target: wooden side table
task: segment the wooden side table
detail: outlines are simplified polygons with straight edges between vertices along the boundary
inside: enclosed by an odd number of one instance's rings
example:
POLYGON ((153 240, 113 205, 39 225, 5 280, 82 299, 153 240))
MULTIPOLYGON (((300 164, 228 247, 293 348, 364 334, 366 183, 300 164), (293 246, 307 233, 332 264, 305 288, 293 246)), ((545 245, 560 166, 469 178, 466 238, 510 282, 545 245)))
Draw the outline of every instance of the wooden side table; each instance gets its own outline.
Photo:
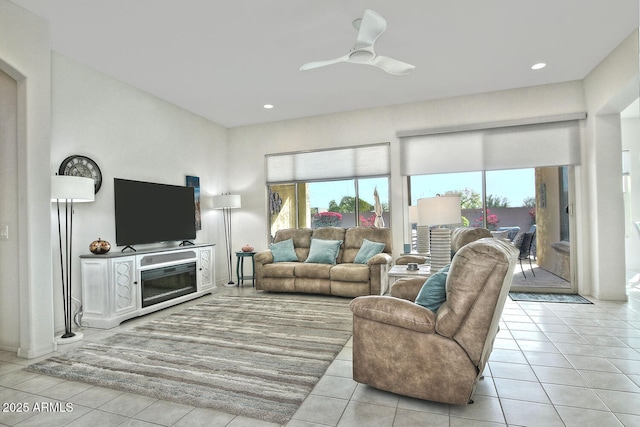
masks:
POLYGON ((236 254, 237 259, 236 268, 236 273, 238 281, 238 286, 242 285, 245 279, 252 279, 252 286, 256 287, 255 286, 255 262, 254 257, 257 252, 251 252, 237 251, 236 254), (251 259, 252 267, 251 276, 244 275, 244 259, 248 257, 252 258, 251 259))

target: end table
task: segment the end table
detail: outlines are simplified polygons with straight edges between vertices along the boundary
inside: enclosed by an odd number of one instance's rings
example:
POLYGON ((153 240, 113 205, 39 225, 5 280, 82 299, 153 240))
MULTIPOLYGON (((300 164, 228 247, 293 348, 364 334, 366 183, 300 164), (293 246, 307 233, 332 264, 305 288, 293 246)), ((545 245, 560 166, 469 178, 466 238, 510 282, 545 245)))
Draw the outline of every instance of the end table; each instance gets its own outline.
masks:
POLYGON ((255 286, 255 263, 254 256, 257 252, 251 252, 237 251, 236 254, 237 260, 236 269, 236 273, 238 281, 238 286, 242 285, 245 279, 252 279, 252 286, 256 287, 255 286), (244 275, 244 259, 248 257, 252 258, 251 259, 252 267, 251 276, 244 275))

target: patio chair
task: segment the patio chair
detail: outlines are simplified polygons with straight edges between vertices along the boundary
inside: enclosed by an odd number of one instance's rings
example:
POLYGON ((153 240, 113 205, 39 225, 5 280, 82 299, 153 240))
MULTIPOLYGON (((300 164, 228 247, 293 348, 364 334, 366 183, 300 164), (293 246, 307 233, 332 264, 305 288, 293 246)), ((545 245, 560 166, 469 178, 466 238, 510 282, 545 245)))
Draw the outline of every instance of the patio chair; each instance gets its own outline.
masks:
POLYGON ((531 261, 531 252, 534 240, 535 240, 535 233, 526 232, 528 233, 524 233, 518 257, 522 273, 526 280, 526 275, 523 268, 522 264, 522 260, 528 260, 532 274, 535 278, 535 273, 531 261))

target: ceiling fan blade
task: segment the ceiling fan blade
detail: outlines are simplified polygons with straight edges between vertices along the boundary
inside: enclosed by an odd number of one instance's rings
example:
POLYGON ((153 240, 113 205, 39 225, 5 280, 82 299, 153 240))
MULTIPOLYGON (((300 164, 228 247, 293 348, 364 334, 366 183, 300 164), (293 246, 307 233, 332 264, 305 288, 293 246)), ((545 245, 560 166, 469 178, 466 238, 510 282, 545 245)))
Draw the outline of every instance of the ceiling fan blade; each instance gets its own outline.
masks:
POLYGON ((345 62, 349 59, 349 55, 345 55, 338 58, 328 60, 318 61, 311 62, 304 64, 300 67, 300 71, 304 71, 313 69, 341 62, 345 62))
POLYGON ((390 74, 394 74, 399 75, 407 74, 415 68, 415 66, 395 59, 383 56, 377 56, 370 62, 372 66, 373 65, 378 67, 390 74))
POLYGON ((372 48, 375 42, 386 29, 387 25, 386 20, 376 12, 367 8, 364 13, 363 17, 360 21, 358 34, 354 49, 362 49, 371 47, 372 48))

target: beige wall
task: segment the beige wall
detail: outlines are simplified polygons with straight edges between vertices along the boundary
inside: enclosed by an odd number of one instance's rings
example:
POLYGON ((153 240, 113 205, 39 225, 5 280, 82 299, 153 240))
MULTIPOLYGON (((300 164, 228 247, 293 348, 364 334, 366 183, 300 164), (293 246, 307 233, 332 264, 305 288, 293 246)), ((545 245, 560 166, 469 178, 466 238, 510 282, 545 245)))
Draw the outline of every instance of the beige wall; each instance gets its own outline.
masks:
MULTIPOLYGON (((401 105, 392 107, 341 113, 303 119, 229 129, 230 169, 242 169, 246 172, 230 181, 233 190, 242 193, 249 202, 235 218, 244 225, 234 236, 238 243, 244 241, 256 241, 258 249, 267 245, 266 198, 264 160, 266 154, 364 144, 389 141, 391 145, 391 188, 390 201, 394 254, 402 251, 403 237, 407 216, 406 182, 399 172, 399 141, 395 134, 400 131, 470 124, 581 112, 596 115, 608 100, 615 98, 620 106, 625 104, 619 100, 622 93, 630 93, 635 100, 638 75, 638 36, 636 31, 593 71, 588 83, 581 81, 547 85, 401 105), (587 104, 586 95, 592 100, 587 104)), ((583 164, 576 169, 576 223, 578 227, 575 240, 578 245, 577 257, 580 267, 576 272, 576 279, 581 293, 594 295, 605 299, 624 300, 626 296, 624 274, 624 238, 622 234, 601 247, 593 244, 592 235, 600 229, 605 230, 607 221, 614 220, 622 214, 622 204, 618 190, 620 180, 594 179, 606 170, 621 166, 613 161, 611 154, 601 155, 605 151, 615 151, 619 163, 619 143, 610 141, 608 135, 597 135, 590 127, 589 119, 583 128, 583 164), (611 211, 593 216, 588 209, 598 211, 594 201, 600 198, 610 202, 611 211), (606 266, 606 270, 615 269, 616 275, 605 277, 598 272, 606 266)))
POLYGON ((576 250, 577 272, 580 292, 597 298, 611 300, 626 300, 626 286, 624 224, 624 211, 621 174, 621 134, 620 113, 637 98, 640 89, 638 67, 638 31, 636 30, 624 41, 584 79, 585 98, 588 114, 585 129, 582 153, 582 167, 578 169, 576 200, 575 207, 579 231, 576 250))
MULTIPOLYGON (((93 203, 75 205, 73 270, 77 272, 73 278, 73 295, 80 299, 81 289, 79 255, 88 252, 89 243, 98 238, 111 242, 113 251, 122 250, 115 243, 113 179, 120 178, 185 186, 186 175, 200 176, 202 200, 202 230, 197 232, 196 243, 218 243, 216 254, 216 275, 220 282, 226 282, 227 273, 225 269, 222 221, 220 211, 207 209, 207 196, 227 192, 226 129, 203 118, 89 68, 57 53, 52 53, 53 92, 52 97, 53 124, 51 135, 51 174, 56 172, 61 162, 69 155, 76 154, 86 155, 98 163, 103 176, 103 183, 93 203)), ((62 297, 54 285, 54 299, 56 318, 56 329, 62 328, 61 307, 62 297)), ((54 278, 59 274, 59 265, 54 263, 54 278)), ((53 242, 52 253, 57 254, 57 242, 53 242)), ((53 232, 57 234, 57 222, 52 222, 53 232)), ((136 245, 137 250, 146 245, 136 245)))
MULTIPOLYGON (((6 0, 0 0, 0 69, 16 81, 17 107, 17 134, 15 142, 17 161, 7 167, 18 183, 9 192, 18 195, 18 202, 12 215, 16 212, 20 220, 18 224, 10 224, 10 241, 0 241, 0 245, 8 244, 17 249, 18 262, 10 267, 12 271, 0 271, 0 295, 9 295, 11 299, 2 303, 2 324, 0 328, 0 348, 14 350, 22 357, 34 357, 54 350, 53 324, 51 252, 43 248, 43 242, 50 242, 50 154, 49 147, 51 106, 50 102, 51 84, 49 27, 45 21, 6 0)), ((0 200, 1 204, 16 202, 12 195, 8 195, 8 200, 0 200)))
POLYGON ((241 230, 234 232, 234 238, 241 242, 246 240, 258 242, 255 247, 266 247, 268 233, 266 217, 266 196, 264 158, 266 154, 385 142, 391 142, 391 179, 390 188, 391 227, 396 254, 402 251, 404 238, 403 229, 406 217, 403 207, 408 205, 405 180, 400 175, 399 141, 395 134, 399 131, 515 119, 585 111, 581 81, 568 83, 549 85, 402 105, 392 107, 333 114, 296 120, 230 129, 229 134, 230 168, 243 168, 245 173, 231 181, 232 189, 247 196, 250 201, 235 217, 244 224, 241 230))
MULTIPOLYGON (((18 267, 19 263, 18 254, 19 248, 17 234, 19 220, 18 209, 18 177, 16 165, 18 161, 17 130, 17 82, 7 74, 0 71, 0 227, 7 227, 9 235, 7 240, 0 240, 0 290, 2 294, 0 301, 0 325, 6 325, 14 323, 16 319, 15 307, 19 307, 20 303, 19 287, 10 285, 19 283, 20 277, 18 267)), ((0 337, 0 348, 15 348, 19 342, 19 330, 15 328, 1 328, 0 337)))
MULTIPOLYGON (((629 204, 628 209, 630 215, 626 230, 625 246, 626 254, 626 266, 627 270, 633 270, 637 273, 640 273, 640 229, 633 223, 640 221, 640 118, 627 118, 622 121, 622 150, 629 150, 631 172, 627 179, 629 185, 631 197, 627 200, 629 204)), ((638 109, 638 103, 634 106, 638 109)), ((635 114, 639 113, 636 109, 635 114)))

